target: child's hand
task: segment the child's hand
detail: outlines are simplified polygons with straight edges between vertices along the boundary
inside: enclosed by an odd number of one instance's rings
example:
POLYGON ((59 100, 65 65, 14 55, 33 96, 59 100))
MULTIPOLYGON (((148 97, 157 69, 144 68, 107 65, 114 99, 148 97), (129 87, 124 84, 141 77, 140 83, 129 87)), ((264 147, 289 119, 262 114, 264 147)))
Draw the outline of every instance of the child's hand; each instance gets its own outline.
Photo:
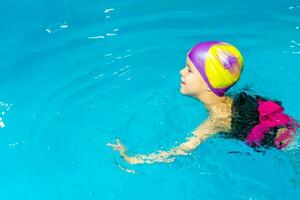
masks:
POLYGON ((125 153, 126 149, 126 147, 121 143, 119 139, 116 139, 116 141, 113 145, 113 143, 107 143, 107 146, 109 146, 113 148, 113 150, 119 151, 121 155, 125 153))
POLYGON ((125 153, 127 150, 125 146, 121 143, 119 139, 118 140, 117 138, 115 143, 107 143, 107 146, 109 146, 113 148, 113 150, 115 150, 119 152, 120 154, 128 163, 133 164, 140 164, 144 163, 144 160, 141 159, 137 157, 130 157, 125 153))

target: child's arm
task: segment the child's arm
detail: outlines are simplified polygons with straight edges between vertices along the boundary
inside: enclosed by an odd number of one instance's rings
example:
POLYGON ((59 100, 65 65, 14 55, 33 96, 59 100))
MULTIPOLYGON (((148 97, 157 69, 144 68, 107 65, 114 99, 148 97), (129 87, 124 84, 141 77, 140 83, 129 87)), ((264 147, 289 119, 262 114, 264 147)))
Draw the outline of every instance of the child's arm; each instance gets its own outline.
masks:
POLYGON ((119 142, 121 141, 117 140, 115 144, 106 144, 111 147, 115 150, 119 151, 121 156, 128 162, 131 164, 153 163, 158 162, 171 162, 175 160, 174 156, 185 155, 186 155, 193 150, 203 141, 209 137, 209 136, 219 132, 216 127, 213 126, 212 122, 209 118, 208 120, 204 122, 194 131, 192 136, 187 138, 185 142, 167 151, 158 151, 157 153, 145 154, 138 154, 134 156, 128 156, 127 151, 124 145, 119 142))

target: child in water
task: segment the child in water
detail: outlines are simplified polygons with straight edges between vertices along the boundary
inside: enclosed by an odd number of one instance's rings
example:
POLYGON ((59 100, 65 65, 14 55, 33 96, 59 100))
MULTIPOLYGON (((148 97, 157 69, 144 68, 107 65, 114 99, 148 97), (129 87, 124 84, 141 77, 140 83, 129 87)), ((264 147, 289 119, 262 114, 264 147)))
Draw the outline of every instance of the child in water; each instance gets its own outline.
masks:
POLYGON ((159 151, 154 153, 129 156, 124 145, 118 139, 114 144, 108 143, 107 145, 118 151, 123 158, 128 162, 132 164, 136 164, 162 162, 171 162, 175 160, 175 156, 186 155, 192 151, 200 144, 209 137, 218 133, 222 133, 225 137, 238 139, 244 141, 248 145, 254 148, 265 147, 274 147, 281 149, 290 144, 297 132, 299 125, 294 119, 284 113, 284 109, 281 105, 281 102, 269 100, 261 96, 248 94, 243 91, 232 96, 226 95, 224 93, 239 80, 243 67, 243 59, 238 49, 228 43, 222 42, 204 42, 196 45, 187 53, 186 66, 180 71, 181 77, 181 87, 180 92, 185 95, 189 95, 201 101, 208 113, 208 118, 203 122, 192 132, 192 136, 186 138, 185 142, 166 151, 159 151))

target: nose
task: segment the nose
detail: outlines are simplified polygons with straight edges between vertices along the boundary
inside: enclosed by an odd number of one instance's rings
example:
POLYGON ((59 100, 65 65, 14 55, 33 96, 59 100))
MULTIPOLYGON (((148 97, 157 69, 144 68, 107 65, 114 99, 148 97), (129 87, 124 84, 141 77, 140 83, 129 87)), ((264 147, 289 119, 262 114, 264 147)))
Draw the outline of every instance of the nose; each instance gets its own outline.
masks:
POLYGON ((185 68, 184 68, 180 70, 181 77, 182 76, 184 76, 185 68))
POLYGON ((183 73, 183 69, 180 70, 180 74, 182 77, 183 73))

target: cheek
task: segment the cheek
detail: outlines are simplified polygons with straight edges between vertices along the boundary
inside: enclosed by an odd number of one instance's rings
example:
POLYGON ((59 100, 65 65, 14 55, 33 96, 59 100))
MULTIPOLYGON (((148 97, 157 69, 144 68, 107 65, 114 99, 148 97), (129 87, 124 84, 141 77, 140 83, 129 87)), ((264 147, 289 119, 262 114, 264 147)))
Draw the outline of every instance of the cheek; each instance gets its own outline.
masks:
POLYGON ((191 77, 190 82, 191 80, 191 86, 190 86, 192 90, 198 92, 202 92, 208 90, 208 86, 207 85, 204 81, 201 76, 194 75, 196 76, 191 77))
POLYGON ((202 82, 204 81, 198 80, 197 80, 197 87, 200 89, 205 89, 205 85, 206 87, 205 83, 202 82))
POLYGON ((197 90, 201 89, 201 85, 202 83, 197 79, 198 78, 194 76, 190 76, 188 80, 188 82, 187 87, 191 90, 197 90))

